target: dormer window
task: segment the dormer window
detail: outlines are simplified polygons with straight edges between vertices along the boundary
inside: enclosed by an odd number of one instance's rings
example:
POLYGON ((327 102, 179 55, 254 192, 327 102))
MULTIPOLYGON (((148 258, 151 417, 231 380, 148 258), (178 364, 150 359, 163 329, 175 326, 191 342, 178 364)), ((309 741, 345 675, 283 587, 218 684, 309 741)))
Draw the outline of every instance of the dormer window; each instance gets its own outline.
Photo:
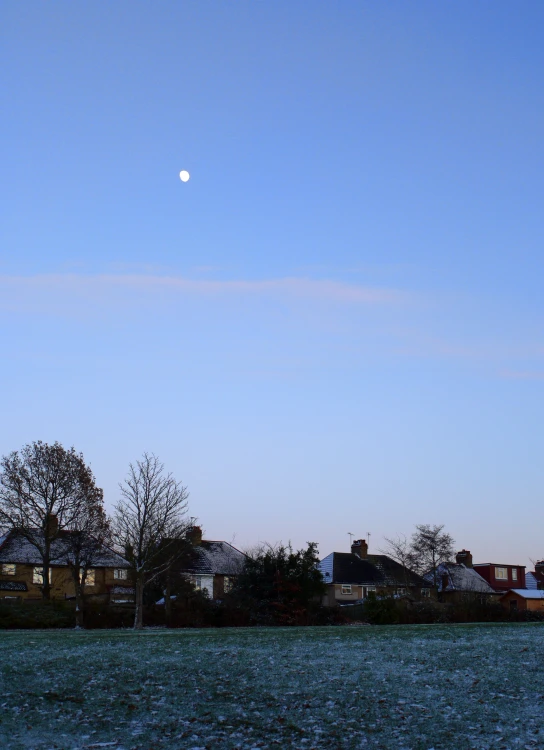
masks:
POLYGON ((516 568, 515 568, 511 570, 512 574, 512 579, 513 581, 517 581, 518 579, 518 572, 516 568))
POLYGON ((495 576, 496 580, 508 580, 508 569, 505 567, 495 567, 495 576))

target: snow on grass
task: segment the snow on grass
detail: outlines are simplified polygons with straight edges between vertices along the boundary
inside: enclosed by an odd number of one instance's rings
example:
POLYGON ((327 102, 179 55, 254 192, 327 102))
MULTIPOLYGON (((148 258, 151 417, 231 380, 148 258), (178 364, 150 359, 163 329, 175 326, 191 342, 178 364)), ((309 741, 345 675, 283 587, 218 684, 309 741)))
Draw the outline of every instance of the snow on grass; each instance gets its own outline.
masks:
POLYGON ((544 748, 544 676, 542 665, 544 630, 540 624, 502 625, 258 629, 119 631, 21 631, 0 633, 1 679, 0 746, 6 750, 74 750, 92 749, 137 750, 228 748, 244 750, 255 748, 378 748, 400 750, 519 748, 544 748))

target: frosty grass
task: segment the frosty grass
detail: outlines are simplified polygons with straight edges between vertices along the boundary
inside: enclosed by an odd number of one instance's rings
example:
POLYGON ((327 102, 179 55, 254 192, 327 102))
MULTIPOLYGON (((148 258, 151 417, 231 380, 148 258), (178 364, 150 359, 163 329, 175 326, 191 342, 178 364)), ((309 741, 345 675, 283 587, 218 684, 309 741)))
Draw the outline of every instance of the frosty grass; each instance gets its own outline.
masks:
POLYGON ((445 748, 544 748, 544 669, 543 665, 544 625, 348 627, 264 629, 179 630, 62 632, 20 631, 1 633, 2 665, 0 740, 1 749, 72 750, 87 748, 125 750, 232 748, 370 748, 426 750, 445 748))

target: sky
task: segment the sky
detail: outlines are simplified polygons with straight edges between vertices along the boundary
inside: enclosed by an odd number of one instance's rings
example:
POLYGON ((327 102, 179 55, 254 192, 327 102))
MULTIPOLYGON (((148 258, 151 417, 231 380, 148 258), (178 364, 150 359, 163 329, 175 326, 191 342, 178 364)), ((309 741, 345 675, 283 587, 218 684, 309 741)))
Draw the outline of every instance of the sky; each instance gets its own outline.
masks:
POLYGON ((370 536, 371 552, 385 548, 384 538, 411 534, 416 524, 444 524, 459 548, 471 549, 475 562, 524 563, 543 557, 544 294, 543 213, 544 138, 544 5, 538 0, 445 3, 360 1, 186 2, 42 3, 31 0, 0 7, 0 67, 2 75, 0 242, 0 455, 36 440, 74 445, 91 465, 110 510, 119 498, 118 484, 144 451, 155 453, 190 492, 190 509, 210 539, 224 539, 243 549, 262 542, 318 543, 321 556, 349 549, 349 535, 370 536), (190 171, 189 183, 179 181, 181 169, 190 171))

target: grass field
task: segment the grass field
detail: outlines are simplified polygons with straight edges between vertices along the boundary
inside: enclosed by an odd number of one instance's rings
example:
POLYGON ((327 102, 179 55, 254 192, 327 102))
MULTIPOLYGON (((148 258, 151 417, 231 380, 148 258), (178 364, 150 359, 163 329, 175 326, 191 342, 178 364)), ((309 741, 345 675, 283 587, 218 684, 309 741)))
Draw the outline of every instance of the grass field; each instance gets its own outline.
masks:
POLYGON ((158 750, 164 748, 370 748, 426 750, 484 748, 544 748, 544 629, 543 625, 343 627, 322 628, 123 631, 17 631, 0 633, 2 682, 0 745, 4 750, 108 748, 115 750, 158 750))

